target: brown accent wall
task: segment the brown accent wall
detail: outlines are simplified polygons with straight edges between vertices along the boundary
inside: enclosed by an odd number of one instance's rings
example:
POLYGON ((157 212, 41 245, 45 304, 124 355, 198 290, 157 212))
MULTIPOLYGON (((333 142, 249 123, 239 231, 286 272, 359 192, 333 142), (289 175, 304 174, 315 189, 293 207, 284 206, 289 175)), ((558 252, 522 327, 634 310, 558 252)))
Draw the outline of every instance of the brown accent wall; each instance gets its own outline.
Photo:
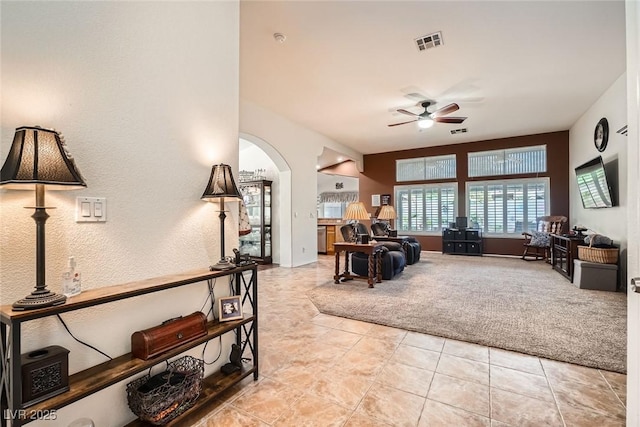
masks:
MULTIPOLYGON (((394 204, 394 186, 418 183, 423 181, 397 183, 395 179, 395 160, 401 159, 452 154, 456 154, 457 164, 457 179, 452 181, 458 181, 458 211, 460 216, 465 216, 465 194, 466 182, 475 180, 482 181, 494 179, 501 179, 505 177, 493 177, 469 178, 467 174, 467 153, 471 152, 547 144, 547 173, 518 175, 513 175, 509 178, 550 177, 550 214, 569 216, 569 131, 556 132, 441 146, 374 154, 364 156, 364 172, 359 175, 359 187, 360 201, 363 201, 369 212, 376 212, 371 205, 371 194, 392 194, 392 204, 394 204)), ((522 254, 522 239, 484 238, 484 253, 494 254, 517 255, 522 254)), ((424 250, 440 251, 442 247, 441 236, 416 236, 421 243, 424 250)))

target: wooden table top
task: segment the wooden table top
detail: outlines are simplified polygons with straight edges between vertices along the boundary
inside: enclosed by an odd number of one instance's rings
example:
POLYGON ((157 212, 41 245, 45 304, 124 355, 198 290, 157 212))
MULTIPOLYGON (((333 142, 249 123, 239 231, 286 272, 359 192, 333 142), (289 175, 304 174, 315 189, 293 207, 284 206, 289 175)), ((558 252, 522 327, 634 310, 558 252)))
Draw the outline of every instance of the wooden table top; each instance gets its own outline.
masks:
POLYGON ((366 244, 362 244, 350 242, 335 242, 334 247, 335 251, 347 251, 358 252, 371 253, 384 245, 380 242, 373 242, 366 244))

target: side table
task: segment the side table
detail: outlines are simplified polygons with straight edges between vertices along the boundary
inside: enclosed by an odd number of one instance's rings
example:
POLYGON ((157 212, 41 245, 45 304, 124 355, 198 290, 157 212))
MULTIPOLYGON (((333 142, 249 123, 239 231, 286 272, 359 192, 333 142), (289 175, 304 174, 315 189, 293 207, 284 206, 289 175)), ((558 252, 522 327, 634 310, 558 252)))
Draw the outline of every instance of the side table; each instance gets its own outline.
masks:
POLYGON ((369 288, 374 288, 374 267, 377 266, 377 274, 375 278, 376 283, 380 283, 382 279, 382 260, 381 253, 384 246, 378 242, 375 243, 361 244, 346 242, 334 242, 335 258, 335 268, 334 283, 338 284, 342 280, 349 280, 357 278, 362 279, 367 279, 369 288), (353 252, 361 252, 368 255, 368 277, 351 274, 349 266, 349 255, 353 252), (345 269, 343 273, 340 273, 340 252, 344 252, 345 262, 345 269))
POLYGON ((578 259, 578 245, 583 243, 583 238, 578 238, 559 235, 551 234, 551 260, 552 268, 557 271, 570 281, 573 282, 574 270, 574 259, 578 259))

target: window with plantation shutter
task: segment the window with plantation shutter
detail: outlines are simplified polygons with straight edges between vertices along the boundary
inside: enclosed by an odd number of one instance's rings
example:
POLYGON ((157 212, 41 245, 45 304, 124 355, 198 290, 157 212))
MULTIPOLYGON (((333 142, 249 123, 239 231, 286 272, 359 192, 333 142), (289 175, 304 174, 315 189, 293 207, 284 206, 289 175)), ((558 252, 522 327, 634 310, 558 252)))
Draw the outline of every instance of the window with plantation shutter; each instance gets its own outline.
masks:
POLYGON ((451 179, 456 177, 456 157, 453 153, 452 155, 433 156, 420 158, 404 159, 396 160, 396 182, 417 181, 422 181, 444 179, 451 179))
POLYGON ((481 228, 485 234, 519 235, 524 231, 535 231, 537 217, 549 215, 549 178, 531 178, 533 179, 510 180, 475 182, 468 182, 466 190, 468 218, 473 227, 481 228))
POLYGON ((424 233, 438 232, 447 227, 449 222, 455 222, 456 210, 457 183, 443 183, 439 184, 426 184, 395 187, 395 200, 397 216, 396 227, 399 232, 424 233))
POLYGON ((546 161, 546 145, 522 147, 515 148, 477 152, 468 153, 468 176, 473 177, 509 175, 546 172, 547 168, 546 161))

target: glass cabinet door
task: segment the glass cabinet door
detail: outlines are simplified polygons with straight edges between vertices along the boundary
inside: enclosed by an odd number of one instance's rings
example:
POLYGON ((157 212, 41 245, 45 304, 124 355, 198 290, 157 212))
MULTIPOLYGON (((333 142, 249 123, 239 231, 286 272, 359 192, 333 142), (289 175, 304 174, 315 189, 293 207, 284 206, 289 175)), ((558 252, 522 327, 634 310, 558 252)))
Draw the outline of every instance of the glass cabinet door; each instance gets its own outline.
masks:
POLYGON ((271 181, 262 180, 258 181, 241 182, 239 185, 248 214, 252 229, 249 234, 240 237, 240 253, 249 255, 258 262, 268 264, 272 263, 271 242, 271 206, 272 198, 271 181))
POLYGON ((264 257, 270 259, 272 255, 271 250, 271 189, 271 184, 267 185, 264 185, 264 257))

